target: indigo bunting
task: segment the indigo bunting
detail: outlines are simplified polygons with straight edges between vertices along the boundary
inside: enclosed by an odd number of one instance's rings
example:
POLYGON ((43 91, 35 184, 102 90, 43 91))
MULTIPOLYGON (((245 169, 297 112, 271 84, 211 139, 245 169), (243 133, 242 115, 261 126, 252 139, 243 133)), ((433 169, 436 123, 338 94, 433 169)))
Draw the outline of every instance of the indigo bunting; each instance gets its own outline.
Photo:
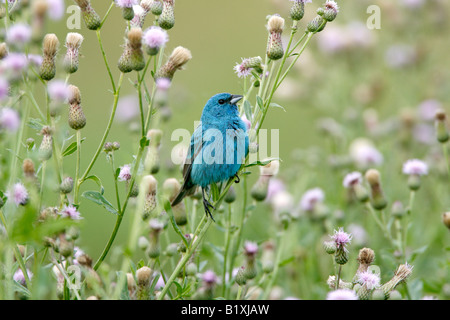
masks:
POLYGON ((172 207, 181 202, 184 197, 191 195, 195 192, 197 187, 201 187, 204 207, 206 213, 213 219, 210 209, 215 209, 213 205, 209 202, 205 194, 211 184, 225 181, 233 177, 237 178, 236 182, 240 181, 237 173, 241 166, 244 162, 249 150, 249 143, 246 124, 240 119, 238 108, 236 104, 243 98, 239 95, 234 95, 227 93, 221 93, 215 95, 208 100, 203 110, 201 118, 201 123, 195 130, 191 138, 190 148, 186 157, 183 169, 183 174, 184 182, 177 197, 172 201, 172 207))

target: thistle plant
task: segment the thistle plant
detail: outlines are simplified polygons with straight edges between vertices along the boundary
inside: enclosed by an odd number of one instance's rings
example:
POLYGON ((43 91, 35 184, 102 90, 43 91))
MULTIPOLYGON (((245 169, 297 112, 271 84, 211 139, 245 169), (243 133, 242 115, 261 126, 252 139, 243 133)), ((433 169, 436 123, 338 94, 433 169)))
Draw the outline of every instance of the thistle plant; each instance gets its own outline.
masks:
MULTIPOLYGON (((189 185, 189 156, 209 149, 206 141, 201 151, 182 145, 173 146, 173 121, 196 109, 188 101, 205 93, 184 91, 181 72, 190 79, 193 68, 201 68, 200 51, 191 43, 175 43, 186 20, 174 0, 118 0, 102 3, 86 0, 74 0, 83 21, 80 30, 58 30, 47 20, 62 20, 68 0, 38 0, 34 1, 6 1, 1 5, 0 62, 0 173, 0 299, 56 299, 65 300, 128 299, 132 300, 245 299, 280 299, 285 298, 371 300, 415 299, 432 290, 445 292, 442 258, 433 268, 443 285, 420 286, 421 277, 427 272, 422 256, 432 245, 443 240, 450 224, 448 209, 436 190, 443 192, 448 182, 447 144, 448 130, 445 106, 428 110, 427 129, 432 129, 434 143, 443 148, 439 153, 432 147, 419 153, 410 140, 418 120, 408 111, 384 123, 374 107, 384 100, 376 98, 385 84, 375 77, 372 83, 357 89, 345 87, 334 75, 347 76, 340 65, 366 58, 352 55, 352 49, 367 46, 354 23, 344 33, 338 1, 326 0, 320 4, 307 0, 285 0, 276 12, 259 21, 260 32, 267 42, 248 38, 244 28, 239 35, 254 44, 227 66, 241 91, 230 95, 229 102, 236 114, 233 124, 243 125, 248 150, 234 175, 207 185, 189 185), (302 113, 288 139, 315 138, 302 116, 309 106, 326 115, 319 128, 330 138, 307 150, 289 148, 287 157, 263 155, 266 129, 278 120, 275 112, 284 110, 287 115, 302 113), (427 220, 438 223, 436 229, 423 228, 424 237, 435 240, 429 246, 415 247, 422 241, 413 234, 426 210, 427 220), (83 82, 90 77, 99 82, 106 79, 109 91, 90 88, 83 82), (103 38, 114 26, 120 26, 122 36, 110 36, 107 46, 103 38), (107 236, 93 244, 87 226, 107 236), (103 64, 93 71, 86 67, 98 57, 103 64), (96 220, 105 211, 112 228, 96 220), (321 57, 322 48, 332 49, 333 59, 321 57), (438 203, 438 215, 433 215, 437 205, 424 208, 427 201, 438 203), (108 115, 104 125, 95 115, 108 115), (400 140, 395 133, 405 129, 400 140), (342 104, 355 107, 344 111, 342 104), (99 255, 89 252, 98 247, 99 255)), ((212 119, 217 122, 229 119, 227 114, 212 119)), ((389 66, 412 63, 406 58, 389 66)), ((220 50, 213 60, 224 61, 220 50)), ((223 166, 211 173, 223 175, 223 166)), ((364 62, 365 71, 376 69, 364 62)))

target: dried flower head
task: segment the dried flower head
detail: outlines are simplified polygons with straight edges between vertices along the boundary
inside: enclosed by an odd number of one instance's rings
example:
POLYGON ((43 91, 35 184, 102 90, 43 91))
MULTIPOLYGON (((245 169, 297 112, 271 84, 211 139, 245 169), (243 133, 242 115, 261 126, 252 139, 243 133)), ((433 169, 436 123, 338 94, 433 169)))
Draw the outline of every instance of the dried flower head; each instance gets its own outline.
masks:
POLYGON ((181 46, 179 46, 174 49, 165 65, 163 65, 156 75, 156 79, 163 78, 172 79, 176 71, 181 69, 188 61, 192 59, 191 51, 181 46))

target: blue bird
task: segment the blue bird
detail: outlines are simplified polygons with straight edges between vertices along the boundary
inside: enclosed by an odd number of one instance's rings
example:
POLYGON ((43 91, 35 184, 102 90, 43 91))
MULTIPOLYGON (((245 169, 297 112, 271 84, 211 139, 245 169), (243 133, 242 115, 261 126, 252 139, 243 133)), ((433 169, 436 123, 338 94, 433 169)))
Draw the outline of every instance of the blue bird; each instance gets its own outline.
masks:
POLYGON ((187 155, 183 169, 183 174, 184 182, 177 197, 172 202, 172 207, 181 202, 185 196, 191 195, 196 192, 197 187, 201 187, 205 212, 214 220, 211 213, 210 208, 215 209, 213 205, 209 202, 205 194, 210 185, 214 183, 224 182, 233 177, 237 178, 236 182, 239 182, 238 171, 244 162, 249 150, 249 143, 246 124, 240 118, 237 104, 243 97, 239 95, 234 95, 227 93, 221 93, 215 95, 209 99, 204 108, 202 113, 200 125, 196 128, 191 138, 190 148, 187 155))

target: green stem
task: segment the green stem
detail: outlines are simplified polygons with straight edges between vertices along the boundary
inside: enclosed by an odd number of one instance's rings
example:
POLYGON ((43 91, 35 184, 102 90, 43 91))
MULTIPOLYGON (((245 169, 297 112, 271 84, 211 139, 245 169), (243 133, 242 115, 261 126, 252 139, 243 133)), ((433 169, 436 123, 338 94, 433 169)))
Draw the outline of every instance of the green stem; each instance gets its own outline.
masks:
POLYGON ((79 184, 82 184, 86 178, 95 163, 103 148, 110 131, 114 120, 117 107, 120 94, 120 92, 123 80, 123 73, 121 73, 118 86, 117 89, 114 94, 114 101, 113 106, 109 120, 105 131, 101 141, 98 146, 96 152, 91 160, 91 161, 86 170, 80 179, 79 184))
POLYGON ((76 184, 75 182, 74 199, 74 204, 77 205, 79 204, 79 192, 80 188, 79 177, 80 172, 81 154, 81 130, 76 130, 77 153, 76 162, 76 169, 75 178, 76 184))
POLYGON ((231 223, 232 207, 230 203, 228 206, 228 214, 226 219, 226 223, 225 244, 224 261, 223 265, 224 271, 223 269, 222 283, 223 287, 222 288, 222 296, 225 297, 228 285, 227 286, 226 280, 228 256, 230 244, 230 240, 231 236, 230 235, 231 223))
POLYGON ((97 37, 100 48, 104 61, 111 83, 113 91, 114 92, 116 92, 116 87, 115 83, 107 58, 102 42, 100 31, 100 29, 99 28, 96 32, 97 37))
POLYGON ((274 269, 271 275, 267 286, 264 292, 263 299, 266 300, 268 299, 269 295, 278 274, 279 267, 285 243, 285 238, 286 238, 285 234, 287 233, 286 227, 278 236, 279 237, 279 241, 276 259, 275 260, 274 269))

